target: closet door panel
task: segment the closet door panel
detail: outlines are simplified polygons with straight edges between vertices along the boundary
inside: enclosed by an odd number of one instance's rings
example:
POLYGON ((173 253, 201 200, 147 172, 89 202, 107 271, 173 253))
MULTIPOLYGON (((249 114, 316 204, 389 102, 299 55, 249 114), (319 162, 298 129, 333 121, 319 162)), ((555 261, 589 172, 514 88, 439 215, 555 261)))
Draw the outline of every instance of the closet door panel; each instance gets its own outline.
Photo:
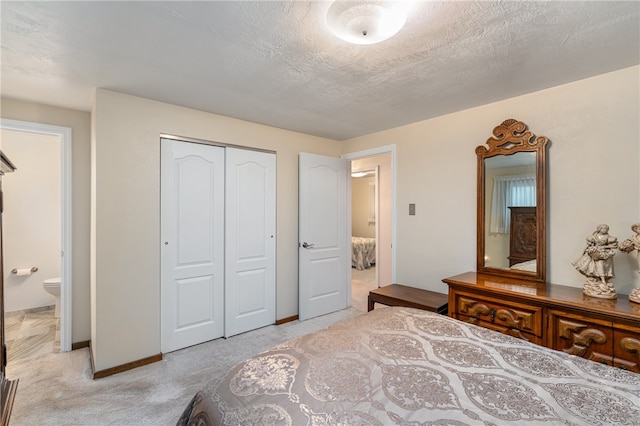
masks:
POLYGON ((237 273, 237 289, 240 296, 237 303, 238 309, 237 315, 241 317, 259 312, 265 309, 266 303, 268 296, 265 292, 268 288, 265 284, 268 280, 264 273, 268 271, 267 267, 263 269, 251 270, 237 273))
POLYGON ((230 336, 275 323, 275 186, 276 154, 231 148, 227 148, 226 152, 225 255, 225 336, 230 336))
POLYGON ((224 148, 166 139, 162 139, 161 148, 161 350, 165 353, 221 337, 224 331, 224 166, 224 148))

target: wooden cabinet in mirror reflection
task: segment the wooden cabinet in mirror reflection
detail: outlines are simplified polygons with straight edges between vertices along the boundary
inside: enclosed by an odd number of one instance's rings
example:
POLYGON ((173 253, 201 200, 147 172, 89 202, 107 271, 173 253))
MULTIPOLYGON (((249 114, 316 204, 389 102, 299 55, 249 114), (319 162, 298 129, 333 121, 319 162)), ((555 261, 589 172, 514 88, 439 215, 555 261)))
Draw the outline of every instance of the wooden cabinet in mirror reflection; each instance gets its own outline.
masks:
POLYGON ((511 217, 510 240, 510 250, 508 258, 510 267, 526 262, 537 259, 537 222, 536 207, 510 207, 511 217))

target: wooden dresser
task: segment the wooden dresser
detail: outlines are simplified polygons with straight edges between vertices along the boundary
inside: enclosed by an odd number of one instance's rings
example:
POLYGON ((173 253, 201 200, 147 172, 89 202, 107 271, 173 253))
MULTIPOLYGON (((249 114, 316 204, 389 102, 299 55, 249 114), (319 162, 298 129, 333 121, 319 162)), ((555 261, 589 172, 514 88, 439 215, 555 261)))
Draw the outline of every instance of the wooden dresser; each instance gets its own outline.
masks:
POLYGON ((629 302, 628 297, 620 294, 616 300, 598 299, 584 296, 581 288, 563 286, 469 272, 442 280, 449 286, 448 313, 450 317, 495 330, 551 348, 593 360, 640 373, 640 304, 629 302))

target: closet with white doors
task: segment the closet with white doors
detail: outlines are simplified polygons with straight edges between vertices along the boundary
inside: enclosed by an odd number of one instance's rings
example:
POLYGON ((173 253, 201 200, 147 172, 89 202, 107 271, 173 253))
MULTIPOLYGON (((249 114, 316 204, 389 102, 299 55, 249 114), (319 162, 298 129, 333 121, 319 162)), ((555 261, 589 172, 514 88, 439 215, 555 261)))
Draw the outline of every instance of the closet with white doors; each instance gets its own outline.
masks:
POLYGON ((275 257, 276 157, 275 153, 166 138, 161 138, 161 351, 165 353, 221 337, 226 337, 275 323, 275 257))

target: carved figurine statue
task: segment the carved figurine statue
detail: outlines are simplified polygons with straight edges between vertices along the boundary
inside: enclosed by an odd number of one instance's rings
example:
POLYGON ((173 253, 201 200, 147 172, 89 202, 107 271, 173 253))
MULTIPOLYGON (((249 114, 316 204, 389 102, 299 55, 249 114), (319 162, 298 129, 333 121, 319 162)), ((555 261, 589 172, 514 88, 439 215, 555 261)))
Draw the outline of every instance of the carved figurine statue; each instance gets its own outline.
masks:
POLYGON ((581 273, 587 278, 583 286, 583 293, 588 296, 606 299, 614 299, 617 297, 614 285, 608 281, 615 276, 614 271, 613 257, 616 253, 618 246, 617 238, 609 235, 609 226, 605 224, 600 224, 597 228, 595 232, 586 239, 587 245, 581 257, 571 264, 581 273))
MULTIPOLYGON (((634 250, 638 251, 637 252, 637 260, 639 271, 640 273, 640 223, 636 223, 631 226, 631 230, 636 234, 620 243, 619 248, 621 252, 629 253, 634 250)), ((640 303, 640 287, 632 290, 629 296, 629 299, 631 302, 640 303)))

